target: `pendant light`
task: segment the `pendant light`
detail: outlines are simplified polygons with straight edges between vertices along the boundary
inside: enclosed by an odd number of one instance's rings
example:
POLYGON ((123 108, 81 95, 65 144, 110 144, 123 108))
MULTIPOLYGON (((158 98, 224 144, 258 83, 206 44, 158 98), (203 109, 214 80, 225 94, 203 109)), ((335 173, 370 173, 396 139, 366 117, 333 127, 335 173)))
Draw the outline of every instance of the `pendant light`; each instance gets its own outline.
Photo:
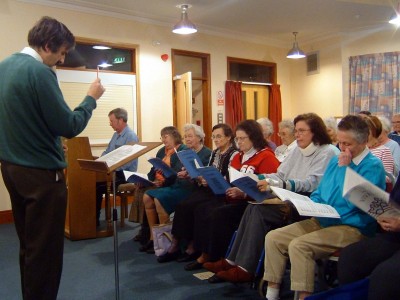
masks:
POLYGON ((181 15, 181 19, 173 28, 172 32, 178 34, 183 34, 183 35, 187 34, 191 34, 197 32, 197 28, 188 18, 187 11, 190 6, 187 4, 182 4, 180 5, 176 6, 182 10, 181 15))
POLYGON ((293 32, 294 38, 293 48, 288 52, 287 57, 288 58, 293 59, 297 59, 306 57, 305 53, 298 47, 298 42, 297 44, 296 35, 299 33, 297 32, 293 32))

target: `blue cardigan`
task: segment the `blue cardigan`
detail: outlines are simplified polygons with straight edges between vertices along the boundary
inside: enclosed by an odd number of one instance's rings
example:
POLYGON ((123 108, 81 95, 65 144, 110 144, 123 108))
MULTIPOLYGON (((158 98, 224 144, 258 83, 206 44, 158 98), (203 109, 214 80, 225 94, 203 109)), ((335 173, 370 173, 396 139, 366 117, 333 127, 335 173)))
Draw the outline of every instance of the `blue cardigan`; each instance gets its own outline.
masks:
MULTIPOLYGON (((346 167, 338 165, 338 157, 334 156, 330 161, 323 177, 317 189, 311 194, 310 198, 316 202, 331 205, 337 210, 341 217, 340 219, 326 218, 317 218, 321 226, 325 227, 337 225, 348 225, 359 229, 361 233, 367 236, 372 236, 376 230, 376 222, 374 218, 363 212, 347 200, 342 197, 346 167)), ((358 165, 351 162, 349 167, 365 178, 379 187, 385 190, 385 173, 382 162, 369 152, 358 165)))

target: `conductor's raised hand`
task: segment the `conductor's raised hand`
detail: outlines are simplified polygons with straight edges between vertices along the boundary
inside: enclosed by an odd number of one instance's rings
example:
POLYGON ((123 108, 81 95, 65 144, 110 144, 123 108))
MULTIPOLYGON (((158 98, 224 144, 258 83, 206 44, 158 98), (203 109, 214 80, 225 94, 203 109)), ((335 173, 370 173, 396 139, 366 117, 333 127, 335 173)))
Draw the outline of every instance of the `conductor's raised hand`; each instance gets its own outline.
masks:
POLYGON ((92 97, 96 100, 97 100, 102 96, 105 91, 105 89, 101 83, 101 80, 98 78, 96 78, 90 86, 88 91, 87 94, 87 95, 92 97))

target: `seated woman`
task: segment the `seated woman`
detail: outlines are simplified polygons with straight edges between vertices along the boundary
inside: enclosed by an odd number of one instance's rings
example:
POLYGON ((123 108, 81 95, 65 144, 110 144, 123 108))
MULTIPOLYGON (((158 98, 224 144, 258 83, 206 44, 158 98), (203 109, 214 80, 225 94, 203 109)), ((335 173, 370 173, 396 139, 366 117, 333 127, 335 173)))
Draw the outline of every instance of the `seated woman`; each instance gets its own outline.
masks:
MULTIPOLYGON (((183 201, 176 206, 173 222, 172 232, 173 238, 171 246, 166 254, 158 258, 159 263, 168 262, 176 259, 180 262, 187 262, 195 259, 200 255, 194 249, 192 239, 193 239, 194 213, 195 208, 200 204, 209 201, 214 201, 215 196, 208 186, 206 181, 200 178, 198 188, 184 201, 183 201), (179 242, 184 239, 188 244, 186 251, 180 256, 179 242)), ((224 177, 228 179, 228 167, 232 159, 237 153, 236 148, 233 141, 234 137, 233 132, 229 125, 225 124, 216 124, 212 130, 212 138, 216 147, 212 154, 208 165, 217 168, 224 177)))
MULTIPOLYGON (((378 222, 383 232, 378 234, 374 237, 366 239, 348 246, 341 250, 338 265, 338 276, 340 284, 347 284, 369 277, 368 300, 394 299, 398 299, 400 294, 400 286, 397 280, 400 276, 400 217, 380 217, 378 222)), ((400 180, 398 179, 395 186, 390 195, 390 199, 400 205, 400 180)))
MULTIPOLYGON (((168 148, 165 147, 159 150, 164 161, 172 167, 178 173, 177 177, 173 183, 166 184, 158 188, 147 191, 143 197, 143 201, 146 213, 147 220, 150 228, 156 224, 165 224, 169 219, 169 215, 175 211, 176 205, 188 197, 193 190, 194 186, 192 182, 188 177, 187 174, 177 156, 176 152, 187 149, 187 147, 176 142, 168 148)), ((200 126, 192 124, 186 124, 184 128, 185 136, 185 140, 190 149, 196 151, 203 164, 207 163, 211 154, 211 150, 203 145, 205 134, 200 126)), ((150 241, 140 248, 142 252, 153 253, 153 239, 152 232, 150 232, 150 241)))
MULTIPOLYGON (((213 201, 208 201, 197 206, 194 212, 194 225, 193 244, 196 251, 202 252, 201 256, 195 261, 185 266, 185 270, 191 270, 200 269, 205 262, 218 260, 224 256, 230 240, 233 233, 239 224, 242 215, 250 199, 240 189, 233 187, 227 190, 224 197, 213 197, 213 201)), ((230 166, 239 171, 245 173, 259 174, 276 172, 279 162, 270 148, 266 147, 266 142, 263 138, 263 134, 260 126, 255 120, 246 120, 238 124, 235 131, 236 135, 235 140, 239 149, 239 153, 232 160, 230 166)))
POLYGON ((394 175, 397 178, 399 174, 400 166, 400 147, 398 143, 388 137, 392 127, 390 122, 389 119, 383 116, 378 117, 382 124, 382 132, 378 139, 381 145, 383 145, 389 148, 393 157, 395 166, 395 170, 394 175))
MULTIPOLYGON (((313 113, 298 115, 294 120, 296 140, 298 144, 280 166, 277 173, 265 175, 266 179, 258 183, 260 190, 265 191, 269 185, 277 185, 298 193, 309 195, 315 190, 323 175, 329 160, 335 155, 330 146, 330 140, 323 122, 319 116, 313 113)), ((203 266, 217 275, 209 281, 213 283, 222 281, 239 282, 252 281, 264 244, 264 238, 266 233, 273 229, 287 225, 290 220, 286 204, 271 204, 269 205, 249 205, 243 216, 233 245, 230 253, 226 260, 224 259, 215 263, 208 263, 203 266)))
POLYGON ((282 163, 286 158, 289 154, 297 145, 296 139, 294 133, 294 126, 293 121, 289 120, 283 120, 278 124, 279 130, 278 134, 281 139, 282 143, 282 145, 278 146, 275 150, 275 155, 280 162, 282 163))
POLYGON ((264 118, 257 119, 257 121, 261 126, 264 138, 266 140, 267 144, 268 147, 274 151, 277 147, 277 145, 271 140, 272 134, 273 136, 274 130, 273 123, 267 118, 266 117, 264 118))
POLYGON ((334 117, 329 117, 324 119, 324 122, 327 128, 328 135, 329 135, 331 139, 331 143, 335 146, 338 146, 337 133, 337 122, 334 117))
POLYGON ((266 299, 273 300, 278 299, 280 285, 285 272, 286 263, 290 258, 291 268, 291 289, 299 292, 299 299, 303 299, 314 291, 315 269, 315 260, 326 258, 336 251, 373 234, 376 229, 376 223, 373 218, 356 207, 342 196, 346 169, 350 168, 380 188, 385 188, 385 173, 381 161, 371 154, 366 146, 369 132, 367 124, 359 116, 349 115, 342 119, 338 125, 338 139, 341 150, 339 157, 335 156, 329 162, 324 175, 316 190, 309 196, 315 203, 328 204, 335 208, 341 218, 325 218, 315 217, 297 222, 282 228, 270 231, 265 238, 265 257, 264 280, 268 282, 266 299))
POLYGON ((377 116, 363 116, 364 120, 367 122, 369 129, 370 135, 369 133, 368 141, 367 145, 372 154, 381 160, 383 164, 386 174, 387 174, 386 183, 393 187, 394 176, 395 166, 393 157, 389 148, 381 144, 378 139, 382 131, 382 124, 377 116))

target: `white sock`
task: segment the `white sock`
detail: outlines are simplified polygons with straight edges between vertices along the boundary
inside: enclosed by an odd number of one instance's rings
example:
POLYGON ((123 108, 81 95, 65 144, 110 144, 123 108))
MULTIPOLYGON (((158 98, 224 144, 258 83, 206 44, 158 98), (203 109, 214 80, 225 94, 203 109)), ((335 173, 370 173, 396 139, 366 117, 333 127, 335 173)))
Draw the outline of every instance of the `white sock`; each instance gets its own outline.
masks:
POLYGON ((269 287, 267 288, 266 299, 271 300, 279 300, 279 289, 275 288, 274 288, 269 287))

